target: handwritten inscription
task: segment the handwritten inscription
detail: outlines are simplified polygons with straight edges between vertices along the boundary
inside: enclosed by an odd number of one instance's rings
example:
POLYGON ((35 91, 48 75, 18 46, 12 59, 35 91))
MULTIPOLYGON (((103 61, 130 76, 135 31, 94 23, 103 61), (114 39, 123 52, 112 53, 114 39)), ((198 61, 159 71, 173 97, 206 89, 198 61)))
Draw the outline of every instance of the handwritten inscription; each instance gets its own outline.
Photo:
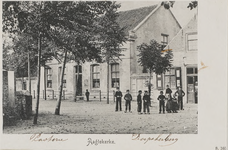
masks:
POLYGON ((42 137, 42 136, 41 132, 40 134, 34 134, 30 137, 30 141, 37 142, 59 142, 57 141, 61 142, 69 140, 67 139, 58 138, 54 137, 54 135, 49 136, 51 137, 42 137))
POLYGON ((143 137, 139 134, 133 134, 132 136, 132 140, 136 140, 144 142, 145 145, 148 141, 160 142, 158 143, 162 144, 158 146, 168 146, 173 144, 177 142, 178 140, 178 138, 174 138, 170 136, 172 136, 172 134, 167 135, 163 135, 161 134, 156 137, 146 137, 148 138, 143 137))
POLYGON ((90 138, 88 138, 88 142, 87 146, 92 145, 96 145, 96 146, 100 144, 115 144, 115 141, 108 139, 109 140, 99 139, 94 140, 90 138))

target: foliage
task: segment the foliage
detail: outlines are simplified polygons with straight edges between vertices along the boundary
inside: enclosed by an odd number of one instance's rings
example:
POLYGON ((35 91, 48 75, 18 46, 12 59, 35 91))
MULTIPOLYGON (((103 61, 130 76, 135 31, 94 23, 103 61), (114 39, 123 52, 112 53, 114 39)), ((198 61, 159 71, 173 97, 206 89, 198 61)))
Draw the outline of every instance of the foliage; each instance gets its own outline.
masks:
POLYGON ((161 51, 161 44, 160 44, 155 40, 151 40, 149 44, 143 43, 137 47, 137 48, 139 52, 138 57, 139 55, 138 63, 142 66, 146 68, 151 72, 155 72, 157 74, 161 74, 169 70, 169 68, 172 66, 171 61, 173 60, 171 60, 173 56, 172 51, 161 51))
MULTIPOLYGON (((165 9, 170 9, 170 7, 174 7, 173 6, 175 2, 176 1, 162 1, 161 5, 164 6, 165 9)), ((187 7, 188 9, 189 7, 191 11, 192 9, 197 7, 198 5, 198 1, 191 1, 187 7)))

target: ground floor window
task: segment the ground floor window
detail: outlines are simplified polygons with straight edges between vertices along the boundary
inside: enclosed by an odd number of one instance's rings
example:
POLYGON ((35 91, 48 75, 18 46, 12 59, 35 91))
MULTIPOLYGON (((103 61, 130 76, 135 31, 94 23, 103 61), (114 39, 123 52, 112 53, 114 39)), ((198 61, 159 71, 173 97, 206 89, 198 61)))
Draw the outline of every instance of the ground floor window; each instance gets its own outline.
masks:
POLYGON ((92 68, 92 88, 100 88, 100 66, 96 64, 97 65, 93 65, 91 66, 92 68))
POLYGON ((175 89, 180 86, 182 85, 181 80, 181 68, 179 67, 175 67, 177 68, 172 68, 167 72, 165 74, 165 78, 164 76, 165 82, 165 86, 168 85, 170 86, 168 87, 175 89))
POLYGON ((117 63, 113 64, 111 64, 111 84, 112 88, 115 88, 120 86, 119 70, 119 64, 117 63))

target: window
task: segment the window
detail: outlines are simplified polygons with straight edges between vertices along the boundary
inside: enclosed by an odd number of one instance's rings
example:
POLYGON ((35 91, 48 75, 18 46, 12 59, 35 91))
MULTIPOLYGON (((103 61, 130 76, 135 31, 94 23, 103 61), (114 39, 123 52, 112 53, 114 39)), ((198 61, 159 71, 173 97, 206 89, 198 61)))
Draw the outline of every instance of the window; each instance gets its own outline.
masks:
POLYGON ((158 90, 162 90, 163 88, 163 82, 162 73, 161 75, 157 75, 157 88, 158 90))
POLYGON ((92 87, 95 88, 99 88, 100 86, 100 66, 98 65, 92 65, 92 84, 93 82, 92 87))
POLYGON ((119 87, 120 86, 119 71, 119 64, 117 63, 113 64, 111 64, 111 84, 112 88, 119 87))
POLYGON ((169 85, 170 88, 175 88, 179 86, 181 86, 181 68, 179 67, 175 68, 171 68, 170 71, 166 72, 165 75, 165 86, 168 85, 169 85))
POLYGON ((78 66, 75 66, 75 73, 76 73, 82 73, 82 66, 80 64, 78 68, 78 66), (78 71, 79 71, 80 72, 78 72, 78 71))
POLYGON ((191 68, 187 68, 187 74, 197 74, 198 72, 197 67, 193 67, 191 68))
MULTIPOLYGON (((66 88, 66 67, 65 67, 63 81, 63 88, 66 88)), ((58 80, 60 85, 61 74, 62 68, 63 67, 59 67, 59 76, 58 74, 59 79, 58 80)))
POLYGON ((27 88, 26 89, 27 85, 26 87, 26 81, 23 81, 22 86, 22 90, 26 90, 27 88))
POLYGON ((197 33, 190 33, 192 34, 188 34, 187 37, 187 47, 189 51, 193 51, 198 49, 197 46, 198 48, 197 44, 198 38, 197 37, 197 33))
POLYGON ((167 46, 168 42, 168 35, 164 34, 161 34, 161 38, 163 38, 161 40, 162 50, 167 46))
POLYGON ((52 88, 52 69, 50 68, 46 68, 47 82, 47 88, 52 88))

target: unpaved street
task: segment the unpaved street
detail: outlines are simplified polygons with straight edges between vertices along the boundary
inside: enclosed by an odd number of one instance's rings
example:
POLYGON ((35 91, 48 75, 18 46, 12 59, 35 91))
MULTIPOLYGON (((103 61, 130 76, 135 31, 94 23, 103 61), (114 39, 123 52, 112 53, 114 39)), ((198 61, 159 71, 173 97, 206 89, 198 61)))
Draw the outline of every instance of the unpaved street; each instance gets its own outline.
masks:
MULTIPOLYGON (((63 100, 61 104, 61 109, 60 111, 61 115, 54 115, 54 112, 56 104, 56 100, 40 100, 39 114, 38 121, 38 125, 33 125, 33 117, 29 120, 22 120, 18 121, 16 126, 9 126, 4 128, 3 132, 7 134, 30 134, 35 133, 58 134, 130 134, 134 133, 149 134, 166 134, 170 133, 175 134, 197 134, 198 124, 197 104, 185 104, 184 107, 185 110, 180 111, 177 113, 172 113, 158 114, 158 103, 153 103, 151 108, 150 106, 151 114, 146 114, 138 115, 136 110, 137 106, 136 101, 132 101, 132 113, 125 113, 123 111, 115 112, 115 105, 112 100, 109 105, 105 101, 101 102, 97 101, 89 102, 83 101, 73 102, 69 100, 63 100)), ((35 110, 35 100, 33 100, 33 110, 35 110)), ((122 109, 124 110, 125 108, 123 101, 122 102, 122 109)))

